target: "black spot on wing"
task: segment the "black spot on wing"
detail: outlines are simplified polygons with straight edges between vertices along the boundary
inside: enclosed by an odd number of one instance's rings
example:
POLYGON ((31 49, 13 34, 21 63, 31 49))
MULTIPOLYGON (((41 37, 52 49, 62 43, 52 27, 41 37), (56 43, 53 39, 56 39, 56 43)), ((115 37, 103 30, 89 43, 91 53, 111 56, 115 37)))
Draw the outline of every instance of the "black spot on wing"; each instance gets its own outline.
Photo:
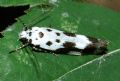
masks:
POLYGON ((56 32, 56 35, 59 36, 60 36, 60 33, 56 32))
POLYGON ((44 35, 42 32, 39 32, 39 36, 41 39, 44 35))
POLYGON ((46 45, 51 46, 52 44, 51 40, 50 42, 49 40, 46 44, 46 45))
POLYGON ((38 38, 35 39, 38 40, 38 38))
POLYGON ((65 35, 73 37, 76 37, 76 35, 77 34, 73 33, 64 32, 65 35))
POLYGON ((32 39, 31 40, 30 38, 29 43, 32 44, 32 39))
POLYGON ((55 42, 60 43, 60 40, 58 39, 55 40, 57 41, 55 42))
POLYGON ((47 29, 47 31, 51 32, 52 30, 51 29, 47 29))
POLYGON ((29 36, 33 35, 32 34, 32 32, 29 32, 29 36))
POLYGON ((75 43, 71 42, 67 42, 63 43, 63 46, 66 48, 71 48, 75 47, 75 43))

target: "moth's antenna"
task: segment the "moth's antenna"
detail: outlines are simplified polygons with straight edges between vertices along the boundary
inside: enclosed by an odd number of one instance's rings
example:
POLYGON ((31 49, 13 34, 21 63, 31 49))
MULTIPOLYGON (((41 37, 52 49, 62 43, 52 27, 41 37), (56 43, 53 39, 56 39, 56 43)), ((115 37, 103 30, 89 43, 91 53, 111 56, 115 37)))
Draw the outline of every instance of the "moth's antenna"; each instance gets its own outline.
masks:
POLYGON ((27 27, 27 26, 20 18, 16 18, 24 25, 22 26, 27 27))
MULTIPOLYGON (((48 10, 41 13, 43 14, 41 14, 32 20, 36 23, 31 24, 33 23, 31 23, 28 25, 26 25, 20 18, 16 18, 23 24, 24 28, 25 26, 24 30, 27 30, 28 28, 33 26, 39 22, 43 21, 44 20, 48 17, 49 17, 49 15, 51 11, 51 9, 48 10), (44 14, 44 18, 43 16, 44 14), (40 18, 41 17, 43 18, 40 18), (40 20, 37 20, 38 19, 40 20)), ((48 8, 53 6, 49 4, 37 4, 39 5, 34 5, 34 7, 38 7, 38 6, 42 8, 48 8)))
POLYGON ((16 48, 16 49, 9 52, 10 53, 12 53, 24 48, 25 47, 29 45, 28 43, 21 46, 22 47, 16 48))
POLYGON ((36 23, 33 23, 33 24, 26 25, 20 18, 17 18, 23 25, 24 26, 24 30, 27 30, 30 27, 34 26, 36 24, 39 23, 41 21, 45 20, 48 17, 50 16, 48 14, 50 14, 50 11, 48 11, 41 14, 37 17, 35 19, 32 20, 36 23), (38 21, 37 18, 39 18, 40 15, 42 18, 39 19, 38 21), (45 15, 45 17, 42 17, 43 15, 45 15), (48 13, 47 13, 48 12, 48 13))
POLYGON ((51 16, 49 16, 50 12, 51 11, 47 11, 45 12, 44 12, 35 18, 33 20, 33 24, 30 24, 29 27, 31 27, 42 21, 43 21, 49 17, 51 16), (41 17, 43 18, 38 18, 41 17), (44 15, 44 16, 43 17, 43 15, 44 15))
POLYGON ((27 31, 28 27, 20 18, 16 18, 23 24, 24 28, 25 31, 26 29, 27 31))

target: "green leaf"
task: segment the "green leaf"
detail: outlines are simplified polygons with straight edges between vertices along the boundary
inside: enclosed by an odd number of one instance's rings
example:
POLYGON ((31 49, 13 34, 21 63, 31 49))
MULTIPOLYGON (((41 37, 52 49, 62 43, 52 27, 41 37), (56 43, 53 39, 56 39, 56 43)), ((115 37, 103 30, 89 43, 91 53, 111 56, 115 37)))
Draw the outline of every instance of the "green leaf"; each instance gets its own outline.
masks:
POLYGON ((120 56, 120 49, 116 49, 118 50, 115 50, 111 52, 106 55, 104 55, 100 57, 86 63, 80 66, 75 68, 70 71, 69 71, 55 80, 53 81, 116 81, 120 80, 120 75, 118 74, 120 70, 119 68, 120 68, 118 64, 119 64, 120 58, 119 60, 120 56))
MULTIPOLYGON (((91 60, 96 59, 94 58, 99 57, 95 55, 81 56, 60 55, 56 56, 50 53, 36 52, 32 51, 31 48, 27 47, 11 54, 9 54, 10 51, 16 48, 20 47, 21 43, 18 40, 18 35, 20 31, 24 28, 21 22, 18 19, 18 22, 11 26, 9 26, 9 28, 4 31, 4 38, 0 39, 0 80, 3 81, 49 81, 56 80, 60 77, 69 72, 91 60)), ((82 3, 69 2, 63 1, 56 5, 52 8, 42 9, 40 7, 36 6, 37 7, 32 7, 28 10, 26 15, 22 16, 20 19, 25 23, 28 25, 36 26, 43 27, 41 26, 46 26, 47 27, 51 25, 52 27, 57 29, 76 33, 81 34, 87 35, 109 41, 109 45, 108 46, 109 52, 117 49, 120 48, 120 44, 119 41, 120 39, 119 34, 119 30, 120 22, 119 24, 120 18, 120 14, 117 13, 107 9, 90 4, 82 3)), ((89 72, 88 73, 86 72, 86 76, 89 77, 93 75, 89 75, 89 72)), ((118 69, 115 69, 118 70, 116 74, 120 74, 118 69)), ((119 64, 118 63, 115 65, 119 67, 119 64)), ((75 77, 79 75, 71 75, 75 77)), ((71 77, 67 78, 67 76, 65 80, 69 79, 71 77)), ((85 79, 83 78, 80 80, 82 81, 85 79)), ((87 71, 89 71, 89 69, 87 67, 87 71)), ((105 79, 107 77, 101 77, 105 79)), ((77 81, 78 79, 74 80, 72 81, 77 81)), ((119 55, 120 54, 115 54, 115 55, 119 55)), ((112 65, 115 62, 113 61, 112 65)), ((118 75, 113 75, 113 76, 117 76, 118 75)), ((109 65, 106 67, 110 67, 109 65)), ((98 66, 94 66, 94 68, 96 67, 98 66)), ((89 67, 90 66, 85 66, 88 67, 89 67)), ((110 69, 107 70, 110 71, 110 69)), ((95 80, 97 80, 96 77, 95 80)), ((62 78, 61 81, 63 80, 64 81, 62 78)), ((115 59, 118 60, 120 59, 115 59)), ((113 57, 114 58, 114 54, 113 57)))
POLYGON ((12 6, 17 5, 15 6, 20 5, 26 5, 30 4, 31 6, 43 3, 47 2, 49 0, 0 0, 0 6, 12 6))

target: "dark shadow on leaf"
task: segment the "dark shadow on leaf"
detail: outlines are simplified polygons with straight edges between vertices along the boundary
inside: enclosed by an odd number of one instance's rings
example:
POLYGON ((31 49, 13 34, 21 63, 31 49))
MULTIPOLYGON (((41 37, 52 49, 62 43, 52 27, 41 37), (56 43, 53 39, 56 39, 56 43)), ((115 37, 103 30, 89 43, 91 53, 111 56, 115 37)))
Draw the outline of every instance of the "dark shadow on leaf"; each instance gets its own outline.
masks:
POLYGON ((0 6, 0 32, 4 30, 10 25, 11 25, 17 21, 15 20, 16 18, 21 16, 27 13, 23 12, 28 9, 29 9, 29 5, 25 5, 23 6, 12 6, 6 7, 0 6))
POLYGON ((3 33, 0 33, 0 38, 1 38, 5 37, 1 34, 3 33))

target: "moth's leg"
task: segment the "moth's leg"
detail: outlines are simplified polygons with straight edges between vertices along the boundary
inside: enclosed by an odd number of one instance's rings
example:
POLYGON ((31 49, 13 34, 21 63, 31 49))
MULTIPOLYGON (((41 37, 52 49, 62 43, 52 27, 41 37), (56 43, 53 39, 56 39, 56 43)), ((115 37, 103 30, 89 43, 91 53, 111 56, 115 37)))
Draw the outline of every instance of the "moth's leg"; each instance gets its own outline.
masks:
POLYGON ((35 47, 32 47, 33 50, 42 52, 42 50, 35 47))
POLYGON ((28 28, 28 26, 19 18, 16 19, 21 22, 24 27, 24 28, 22 29, 26 31, 28 28))
POLYGON ((57 53, 53 52, 51 53, 55 56, 59 56, 57 53))
POLYGON ((22 46, 11 51, 8 53, 12 53, 24 48, 25 47, 29 45, 28 42, 27 44, 23 44, 22 46))
POLYGON ((82 54, 82 52, 75 51, 71 51, 67 54, 70 55, 81 56, 82 54))
POLYGON ((32 47, 33 50, 37 52, 42 52, 47 53, 49 52, 40 48, 32 47))

